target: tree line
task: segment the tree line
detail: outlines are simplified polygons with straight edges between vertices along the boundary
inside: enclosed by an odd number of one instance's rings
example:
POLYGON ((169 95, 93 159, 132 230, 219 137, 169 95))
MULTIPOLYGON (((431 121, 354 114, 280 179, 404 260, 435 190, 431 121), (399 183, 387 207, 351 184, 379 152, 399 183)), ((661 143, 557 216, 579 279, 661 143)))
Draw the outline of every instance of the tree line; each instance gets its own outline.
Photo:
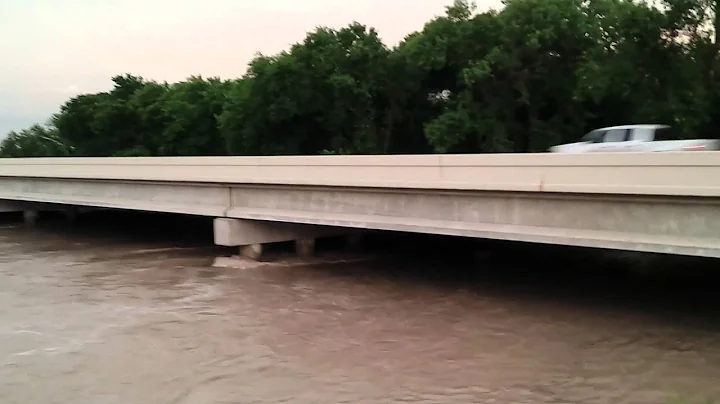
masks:
POLYGON ((557 143, 575 141, 589 129, 616 124, 661 123, 672 125, 681 137, 719 138, 716 128, 720 125, 720 69, 717 0, 507 0, 502 10, 477 13, 473 2, 456 0, 445 12, 392 48, 383 44, 376 31, 357 22, 340 29, 320 27, 286 51, 273 56, 257 55, 243 77, 231 80, 193 76, 181 83, 162 83, 127 74, 114 77, 111 91, 76 96, 66 102, 47 124, 9 133, 0 145, 0 157, 75 156, 275 155, 539 152, 557 143))

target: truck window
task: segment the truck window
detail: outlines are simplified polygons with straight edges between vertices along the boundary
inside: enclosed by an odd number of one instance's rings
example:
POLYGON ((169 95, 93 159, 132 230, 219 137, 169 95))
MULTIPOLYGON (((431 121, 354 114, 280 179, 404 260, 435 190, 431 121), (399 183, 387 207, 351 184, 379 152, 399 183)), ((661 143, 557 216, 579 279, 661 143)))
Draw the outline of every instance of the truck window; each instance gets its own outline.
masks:
POLYGON ((606 132, 604 140, 606 142, 622 142, 627 140, 628 129, 611 129, 606 132))
POLYGON ((652 142, 654 139, 654 130, 651 128, 639 127, 641 128, 635 128, 632 135, 632 140, 644 142, 652 142))
POLYGON ((582 137, 580 141, 582 142, 597 143, 602 143, 606 131, 604 130, 593 130, 582 137))
POLYGON ((680 140, 680 138, 676 131, 669 127, 659 128, 655 129, 655 133, 654 138, 655 141, 667 141, 680 140))

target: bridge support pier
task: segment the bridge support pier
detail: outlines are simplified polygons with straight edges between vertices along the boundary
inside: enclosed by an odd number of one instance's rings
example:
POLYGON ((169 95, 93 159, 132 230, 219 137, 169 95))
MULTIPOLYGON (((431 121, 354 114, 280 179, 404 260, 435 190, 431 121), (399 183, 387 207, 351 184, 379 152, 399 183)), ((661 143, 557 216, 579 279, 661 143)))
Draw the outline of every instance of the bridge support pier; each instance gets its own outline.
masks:
POLYGON ((292 223, 225 218, 215 218, 214 223, 214 240, 216 245, 240 247, 240 256, 256 260, 260 259, 263 253, 263 244, 288 241, 295 241, 295 252, 302 257, 309 257, 314 254, 316 238, 344 235, 354 230, 345 228, 326 226, 320 226, 292 223))
POLYGON ((239 252, 240 256, 241 256, 255 260, 259 260, 261 258, 263 250, 263 244, 250 244, 248 245, 244 245, 239 247, 239 252))
POLYGON ((315 246, 315 238, 311 239, 307 239, 295 240, 295 249, 296 253, 299 257, 308 258, 314 256, 315 246))
POLYGON ((23 213, 23 219, 26 226, 30 227, 34 227, 36 226, 39 213, 37 210, 24 210, 23 213))

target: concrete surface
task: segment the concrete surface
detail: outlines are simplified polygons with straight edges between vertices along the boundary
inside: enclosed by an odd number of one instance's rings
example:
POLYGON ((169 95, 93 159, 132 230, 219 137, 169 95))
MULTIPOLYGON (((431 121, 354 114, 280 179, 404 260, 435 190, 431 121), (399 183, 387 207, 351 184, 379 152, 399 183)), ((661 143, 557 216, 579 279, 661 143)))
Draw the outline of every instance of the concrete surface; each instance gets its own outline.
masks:
MULTIPOLYGON (((543 154, 489 155, 260 157, 63 159, 0 159, 0 199, 7 200, 194 214, 220 218, 251 220, 269 230, 269 222, 278 224, 277 230, 257 232, 259 238, 237 232, 225 238, 230 245, 259 245, 277 240, 278 234, 298 240, 314 239, 289 230, 287 223, 348 228, 404 231, 654 252, 720 257, 720 152, 687 152, 683 153, 628 153, 575 155, 543 154)), ((297 249, 303 254, 308 246, 297 249)), ((242 222, 223 220, 227 224, 242 222)))
POLYGON ((312 256, 314 251, 314 242, 316 238, 346 235, 357 232, 356 230, 339 227, 310 225, 295 223, 288 223, 272 221, 263 221, 223 218, 215 218, 214 223, 214 241, 216 245, 240 247, 240 255, 258 260, 263 253, 262 244, 289 241, 296 241, 296 253, 302 257, 312 256))
POLYGON ((621 194, 720 196, 720 152, 669 152, 659 153, 516 154, 357 156, 208 157, 130 158, 56 158, 0 159, 0 177, 24 177, 174 182, 194 182, 206 184, 259 184, 333 186, 409 189, 430 189, 621 194))
POLYGON ((290 241, 304 239, 308 240, 317 238, 346 235, 352 231, 352 229, 324 226, 309 225, 294 223, 282 223, 262 221, 222 218, 215 218, 214 223, 214 240, 216 245, 229 246, 238 246, 262 243, 270 243, 290 241))

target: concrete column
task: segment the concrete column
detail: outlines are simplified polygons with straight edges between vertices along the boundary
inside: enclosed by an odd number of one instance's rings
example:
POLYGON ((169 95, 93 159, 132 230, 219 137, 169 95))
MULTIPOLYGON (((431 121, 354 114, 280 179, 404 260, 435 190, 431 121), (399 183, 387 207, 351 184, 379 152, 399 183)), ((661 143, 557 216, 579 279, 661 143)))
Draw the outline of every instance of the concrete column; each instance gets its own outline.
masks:
POLYGON ((306 258, 314 256, 315 246, 315 239, 302 239, 295 241, 295 251, 298 256, 306 258))
POLYGON ((33 227, 36 225, 39 214, 38 211, 34 210, 25 210, 24 212, 23 210, 23 215, 24 223, 28 226, 33 227))
POLYGON ((352 234, 345 237, 345 241, 348 248, 352 250, 359 250, 363 248, 364 240, 364 238, 362 234, 352 234))
POLYGON ((314 255, 315 240, 320 237, 339 236, 347 234, 351 229, 291 223, 224 218, 216 218, 214 222, 214 236, 215 244, 226 246, 240 246, 240 255, 257 260, 262 253, 262 245, 269 243, 295 241, 297 254, 304 257, 314 255))
POLYGON ((239 247, 239 252, 240 256, 241 256, 255 260, 259 260, 262 255, 263 249, 263 244, 252 244, 239 247))

